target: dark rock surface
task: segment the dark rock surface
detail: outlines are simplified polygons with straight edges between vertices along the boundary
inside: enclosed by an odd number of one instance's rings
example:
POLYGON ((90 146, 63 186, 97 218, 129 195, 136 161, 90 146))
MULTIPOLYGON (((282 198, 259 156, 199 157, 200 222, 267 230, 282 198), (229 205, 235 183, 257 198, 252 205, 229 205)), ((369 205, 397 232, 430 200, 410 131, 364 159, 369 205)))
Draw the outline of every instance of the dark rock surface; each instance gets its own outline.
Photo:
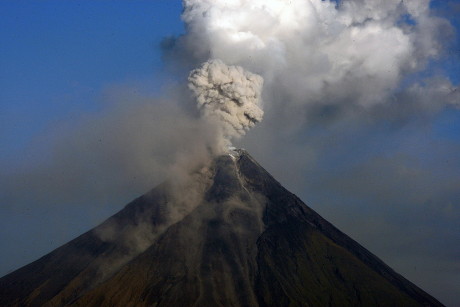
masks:
POLYGON ((287 306, 443 306, 438 301, 395 272, 375 256, 318 215, 294 195, 285 189, 243 150, 236 150, 233 154, 216 158, 211 167, 192 178, 197 182, 193 197, 189 197, 190 189, 163 184, 137 199, 99 226, 32 263, 0 279, 0 306, 287 306))

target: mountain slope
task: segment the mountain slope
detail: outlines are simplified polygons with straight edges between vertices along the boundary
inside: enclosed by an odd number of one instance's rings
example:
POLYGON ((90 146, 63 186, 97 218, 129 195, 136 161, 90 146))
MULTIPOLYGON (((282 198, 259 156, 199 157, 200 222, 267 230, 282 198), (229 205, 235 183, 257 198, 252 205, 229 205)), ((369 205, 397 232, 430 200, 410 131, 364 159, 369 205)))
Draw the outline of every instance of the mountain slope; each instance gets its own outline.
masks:
POLYGON ((283 187, 243 150, 237 150, 231 154, 218 157, 209 168, 196 174, 190 187, 163 184, 129 204, 122 210, 101 225, 36 261, 0 279, 0 306, 7 306, 229 306, 443 306, 438 301, 396 273, 375 256, 330 224, 283 187))

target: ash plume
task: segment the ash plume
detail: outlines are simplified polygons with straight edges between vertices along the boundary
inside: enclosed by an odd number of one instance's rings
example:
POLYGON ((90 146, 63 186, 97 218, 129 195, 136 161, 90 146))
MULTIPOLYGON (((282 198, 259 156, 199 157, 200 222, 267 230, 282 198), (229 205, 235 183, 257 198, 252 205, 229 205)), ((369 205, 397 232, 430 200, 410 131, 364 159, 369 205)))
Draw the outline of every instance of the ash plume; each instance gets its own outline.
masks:
MULTIPOLYGON (((287 1, 283 0, 239 0, 233 1, 185 0, 182 18, 187 26, 187 34, 180 38, 176 44, 180 57, 188 56, 191 63, 205 61, 208 57, 220 59, 228 64, 241 66, 249 70, 258 72, 265 80, 264 101, 267 121, 278 131, 290 126, 300 128, 311 119, 312 109, 331 106, 340 109, 343 114, 359 109, 369 110, 390 103, 395 92, 401 91, 401 82, 409 75, 425 69, 428 62, 441 56, 444 43, 452 32, 452 28, 447 20, 433 15, 428 0, 389 1, 367 0, 340 1, 302 0, 287 1)), ((453 86, 446 79, 443 86, 453 86)))
POLYGON ((260 76, 249 72, 238 66, 229 66, 219 60, 210 60, 202 64, 200 68, 191 71, 188 79, 189 83, 189 87, 195 94, 197 101, 197 106, 205 119, 215 122, 227 146, 232 139, 241 137, 251 128, 263 119, 263 113, 260 100, 263 80, 260 76))

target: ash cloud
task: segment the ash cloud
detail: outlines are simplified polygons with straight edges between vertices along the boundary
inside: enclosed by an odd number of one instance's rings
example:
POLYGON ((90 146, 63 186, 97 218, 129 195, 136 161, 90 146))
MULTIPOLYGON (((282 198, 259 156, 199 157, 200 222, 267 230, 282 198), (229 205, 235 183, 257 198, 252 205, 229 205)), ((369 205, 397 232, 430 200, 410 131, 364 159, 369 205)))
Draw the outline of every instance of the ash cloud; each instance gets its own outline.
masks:
POLYGON ((190 54, 189 61, 193 63, 204 61, 208 56, 220 59, 229 65, 239 65, 261 75, 265 79, 264 99, 267 109, 275 109, 266 116, 276 113, 276 118, 270 116, 269 121, 287 124, 295 128, 304 125, 310 108, 327 105, 339 105, 342 109, 369 108, 391 101, 393 94, 401 89, 401 82, 409 75, 423 70, 429 61, 440 56, 443 44, 453 30, 447 20, 432 15, 428 1, 409 0, 404 2, 399 0, 385 1, 368 0, 335 2, 317 0, 225 1, 185 0, 183 17, 189 33, 177 40, 176 48, 181 49, 180 55, 190 54))
POLYGON ((50 208, 74 204, 84 207, 105 206, 129 201, 172 176, 182 177, 210 159, 214 149, 209 146, 219 137, 210 124, 202 122, 198 116, 184 110, 181 103, 194 103, 181 93, 175 98, 153 98, 149 96, 135 95, 129 90, 116 89, 106 95, 112 104, 98 114, 85 115, 71 123, 60 123, 50 131, 40 136, 35 142, 43 147, 35 146, 13 172, 2 172, 0 179, 2 186, 2 207, 20 211, 34 203, 50 208), (33 155, 41 151, 40 161, 33 155))
POLYGON ((197 101, 197 106, 205 119, 215 122, 226 144, 224 145, 230 145, 231 139, 240 137, 262 120, 263 116, 260 99, 263 82, 262 78, 245 70, 239 66, 229 66, 218 60, 209 60, 199 68, 192 71, 188 77, 189 87, 195 94, 197 101))

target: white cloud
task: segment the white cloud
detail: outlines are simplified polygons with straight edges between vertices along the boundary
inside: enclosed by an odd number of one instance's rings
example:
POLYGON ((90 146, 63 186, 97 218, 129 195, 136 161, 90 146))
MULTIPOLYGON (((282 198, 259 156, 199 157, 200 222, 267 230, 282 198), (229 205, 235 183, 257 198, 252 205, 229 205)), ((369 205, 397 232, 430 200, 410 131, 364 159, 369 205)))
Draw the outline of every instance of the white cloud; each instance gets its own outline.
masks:
POLYGON ((227 64, 239 65, 261 75, 265 79, 264 98, 270 108, 276 109, 279 114, 283 113, 287 118, 277 117, 283 121, 303 121, 306 117, 298 115, 314 105, 338 103, 366 107, 387 102, 394 92, 399 89, 401 80, 408 74, 423 69, 429 59, 438 55, 441 48, 439 32, 448 27, 448 22, 430 14, 429 1, 386 1, 366 0, 344 1, 338 7, 334 1, 308 0, 273 0, 269 1, 257 0, 226 1, 222 0, 186 0, 183 16, 188 32, 183 39, 186 48, 193 50, 193 54, 204 59, 208 57, 220 59, 227 64))

